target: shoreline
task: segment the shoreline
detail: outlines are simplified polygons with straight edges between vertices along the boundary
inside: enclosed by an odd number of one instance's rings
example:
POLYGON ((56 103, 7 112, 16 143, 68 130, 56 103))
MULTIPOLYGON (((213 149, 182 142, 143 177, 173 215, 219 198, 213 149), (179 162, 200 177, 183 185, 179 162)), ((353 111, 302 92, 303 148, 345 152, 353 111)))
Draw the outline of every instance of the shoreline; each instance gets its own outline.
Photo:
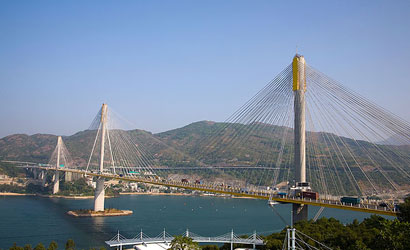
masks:
MULTIPOLYGON (((4 193, 0 193, 0 196, 36 196, 44 198, 55 198, 74 199, 79 199, 77 200, 86 199, 94 199, 94 196, 78 196, 72 195, 74 196, 55 195, 34 194, 26 193, 18 193, 6 192, 4 193)), ((105 198, 112 198, 115 196, 105 196, 105 198)))
POLYGON ((192 194, 180 193, 151 193, 135 192, 121 192, 118 194, 123 195, 152 195, 156 196, 159 195, 176 196, 196 196, 192 194))
POLYGON ((92 199, 95 197, 93 196, 77 196, 73 195, 73 196, 55 195, 46 195, 38 194, 37 196, 45 198, 56 198, 73 199, 81 200, 84 199, 92 199))
POLYGON ((1 192, 0 191, 0 196, 34 196, 37 194, 32 194, 20 193, 4 192, 5 193, 1 192))
MULTIPOLYGON (((191 196, 212 197, 224 198, 243 199, 256 199, 254 198, 249 197, 233 196, 223 196, 215 195, 199 194, 173 193, 152 193, 132 192, 121 192, 118 194, 123 195, 141 195, 162 196, 191 196)), ((71 199, 75 200, 94 199, 94 196, 87 196, 75 195, 71 196, 57 195, 32 194, 20 193, 4 192, 6 193, 0 193, 0 196, 36 196, 44 198, 54 198, 71 199)), ((113 196, 105 196, 105 198, 116 198, 113 196)))

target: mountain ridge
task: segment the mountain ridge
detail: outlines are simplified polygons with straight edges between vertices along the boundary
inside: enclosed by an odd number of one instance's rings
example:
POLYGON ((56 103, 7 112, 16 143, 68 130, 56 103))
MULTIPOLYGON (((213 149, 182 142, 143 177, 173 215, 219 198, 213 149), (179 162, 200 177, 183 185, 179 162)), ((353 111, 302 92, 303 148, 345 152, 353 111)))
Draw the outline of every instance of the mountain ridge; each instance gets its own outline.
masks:
MULTIPOLYGON (((211 166, 253 166, 290 168, 292 164, 293 128, 258 123, 246 124, 205 121, 198 121, 182 127, 154 134, 148 131, 138 129, 128 130, 124 132, 138 142, 137 147, 142 146, 152 157, 152 163, 159 166, 174 167, 200 167, 204 165, 211 166), (286 139, 283 148, 277 146, 286 139)), ((398 171, 391 166, 383 165, 386 161, 383 157, 388 156, 401 164, 404 170, 408 172, 409 166, 405 164, 408 159, 400 160, 397 155, 410 155, 410 146, 382 145, 375 146, 369 142, 351 139, 324 132, 306 132, 307 146, 315 142, 314 147, 307 147, 307 158, 312 160, 309 162, 310 172, 314 178, 320 178, 319 173, 326 178, 334 178, 329 171, 333 168, 341 177, 344 186, 347 182, 349 174, 343 165, 348 163, 350 172, 357 176, 357 182, 365 181, 364 172, 376 180, 383 180, 383 173, 377 167, 376 163, 381 166, 399 183, 407 183, 406 178, 393 171, 398 171), (340 153, 347 155, 338 165, 332 166, 340 153), (378 155, 378 148, 387 151, 385 156, 378 155), (348 157, 352 152, 356 158, 348 157), (373 158, 369 159, 367 154, 371 154, 373 158), (359 161, 362 167, 356 166, 359 161)), ((57 136, 50 134, 36 134, 32 135, 20 134, 13 134, 0 139, 0 160, 12 160, 42 163, 47 163, 56 145, 57 136)), ((76 165, 85 166, 89 158, 96 134, 96 130, 83 130, 68 136, 63 136, 63 140, 68 150, 73 157, 76 165)), ((253 178, 257 181, 263 173, 255 173, 253 178)), ((231 174, 240 176, 240 174, 231 171, 231 174)), ((284 173, 280 173, 281 178, 285 178, 284 173)))

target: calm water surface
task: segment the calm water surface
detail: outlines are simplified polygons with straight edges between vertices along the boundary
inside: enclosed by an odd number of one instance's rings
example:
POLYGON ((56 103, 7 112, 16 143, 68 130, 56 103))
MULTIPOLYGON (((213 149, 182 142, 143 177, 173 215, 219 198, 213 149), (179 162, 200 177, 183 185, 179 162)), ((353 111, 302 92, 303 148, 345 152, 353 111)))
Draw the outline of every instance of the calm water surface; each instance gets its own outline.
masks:
MULTIPOLYGON (((214 197, 167 196, 131 195, 124 195, 118 198, 106 199, 106 207, 133 210, 133 216, 115 217, 76 218, 64 214, 69 210, 85 208, 91 208, 94 200, 72 200, 57 198, 25 197, 10 197, 0 196, 0 249, 7 249, 15 242, 19 245, 30 244, 34 246, 40 242, 47 246, 54 239, 62 249, 67 239, 73 238, 78 248, 85 248, 105 246, 104 241, 112 238, 119 230, 121 234, 127 237, 133 237, 141 231, 150 236, 157 236, 164 228, 172 235, 182 234, 186 229, 203 236, 217 236, 228 232, 232 229, 238 234, 250 234, 255 230, 262 235, 282 230, 285 225, 278 215, 267 205, 267 201, 247 199, 237 199, 214 197)), ((349 223, 356 219, 360 221, 369 216, 368 214, 326 208, 321 216, 334 217, 345 223, 349 223)), ((277 211, 289 224, 290 218, 290 205, 277 205, 277 211)), ((313 217, 318 208, 310 207, 309 215, 313 217)))

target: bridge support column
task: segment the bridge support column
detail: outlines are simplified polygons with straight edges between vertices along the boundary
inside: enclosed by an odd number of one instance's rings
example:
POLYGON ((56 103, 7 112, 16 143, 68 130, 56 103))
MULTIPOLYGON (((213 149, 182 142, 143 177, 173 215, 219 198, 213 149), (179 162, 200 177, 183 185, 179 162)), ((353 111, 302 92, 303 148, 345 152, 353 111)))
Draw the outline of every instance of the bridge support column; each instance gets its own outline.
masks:
POLYGON ((40 175, 39 177, 42 181, 42 187, 45 187, 46 183, 46 171, 42 170, 40 171, 40 175))
POLYGON ((300 204, 292 204, 292 217, 293 222, 297 222, 303 220, 307 220, 308 218, 308 205, 300 204))
POLYGON ((33 175, 33 179, 39 179, 39 173, 37 169, 35 168, 33 168, 32 171, 33 175))
MULTIPOLYGON (((106 127, 107 105, 103 103, 101 110, 101 137, 100 156, 100 160, 99 173, 101 174, 103 173, 104 159, 104 152, 106 127)), ((98 177, 96 181, 96 186, 94 200, 94 211, 104 211, 104 197, 105 193, 104 184, 104 178, 100 177, 98 177)))
POLYGON ((59 173, 58 169, 60 165, 60 160, 61 148, 62 140, 61 136, 58 136, 57 145, 57 155, 56 168, 54 178, 53 190, 53 194, 55 194, 59 192, 59 173))
POLYGON ((96 186, 94 200, 94 211, 104 211, 104 197, 105 193, 104 184, 104 178, 99 177, 96 181, 96 186))
POLYGON ((55 194, 59 192, 59 173, 56 169, 54 176, 53 190, 53 194, 55 194))
MULTIPOLYGON (((296 187, 295 194, 302 191, 304 187, 309 186, 306 182, 306 160, 305 119, 305 97, 306 85, 305 64, 305 60, 303 56, 296 54, 292 62, 293 78, 294 104, 294 152, 295 186, 296 187), (299 185, 300 190, 297 189, 299 185)), ((308 212, 307 205, 293 204, 293 221, 295 222, 308 219, 308 212)))
POLYGON ((71 172, 65 172, 65 179, 64 177, 66 183, 67 182, 71 182, 73 180, 72 175, 73 177, 73 173, 71 172))

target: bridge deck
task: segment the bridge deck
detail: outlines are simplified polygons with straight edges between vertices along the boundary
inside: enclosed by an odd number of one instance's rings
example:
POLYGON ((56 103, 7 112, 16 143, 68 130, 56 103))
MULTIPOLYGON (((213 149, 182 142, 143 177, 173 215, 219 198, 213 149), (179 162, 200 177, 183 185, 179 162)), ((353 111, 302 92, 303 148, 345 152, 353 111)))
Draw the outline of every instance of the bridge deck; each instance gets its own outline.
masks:
MULTIPOLYGON (((127 181, 158 185, 172 187, 215 193, 226 194, 236 196, 269 200, 269 199, 283 203, 303 204, 324 207, 341 209, 382 215, 397 216, 396 211, 387 209, 386 207, 383 208, 375 204, 368 203, 355 205, 351 204, 344 204, 337 200, 330 200, 322 199, 316 200, 291 197, 278 197, 274 196, 268 191, 242 191, 241 188, 235 187, 225 187, 203 184, 192 184, 165 180, 144 178, 140 177, 128 177, 105 173, 94 173, 76 169, 58 168, 59 171, 69 172, 87 175, 127 181)), ((56 169, 51 167, 35 166, 39 169, 50 170, 54 170, 56 169)))
MULTIPOLYGON (((114 247, 132 245, 146 244, 155 243, 170 243, 175 237, 166 237, 164 238, 160 237, 155 238, 135 239, 125 239, 105 241, 105 243, 111 247, 114 247)), ((242 244, 246 244, 253 245, 251 244, 260 245, 264 245, 263 240, 259 239, 254 240, 245 238, 241 239, 234 239, 232 240, 228 238, 214 237, 199 237, 193 236, 195 237, 191 237, 194 242, 203 243, 227 243, 242 244)))
MULTIPOLYGON (((214 237, 204 237, 191 232, 187 229, 183 236, 190 237, 194 242, 203 243, 222 243, 239 244, 254 245, 252 246, 260 245, 264 245, 264 240, 255 232, 247 238, 240 237, 233 232, 233 230, 229 233, 222 235, 214 237)), ((169 243, 175 238, 165 231, 156 237, 150 237, 146 235, 141 231, 137 236, 131 239, 128 239, 124 237, 119 233, 110 240, 105 242, 108 246, 113 247, 120 247, 120 250, 124 246, 158 243, 169 243)))

